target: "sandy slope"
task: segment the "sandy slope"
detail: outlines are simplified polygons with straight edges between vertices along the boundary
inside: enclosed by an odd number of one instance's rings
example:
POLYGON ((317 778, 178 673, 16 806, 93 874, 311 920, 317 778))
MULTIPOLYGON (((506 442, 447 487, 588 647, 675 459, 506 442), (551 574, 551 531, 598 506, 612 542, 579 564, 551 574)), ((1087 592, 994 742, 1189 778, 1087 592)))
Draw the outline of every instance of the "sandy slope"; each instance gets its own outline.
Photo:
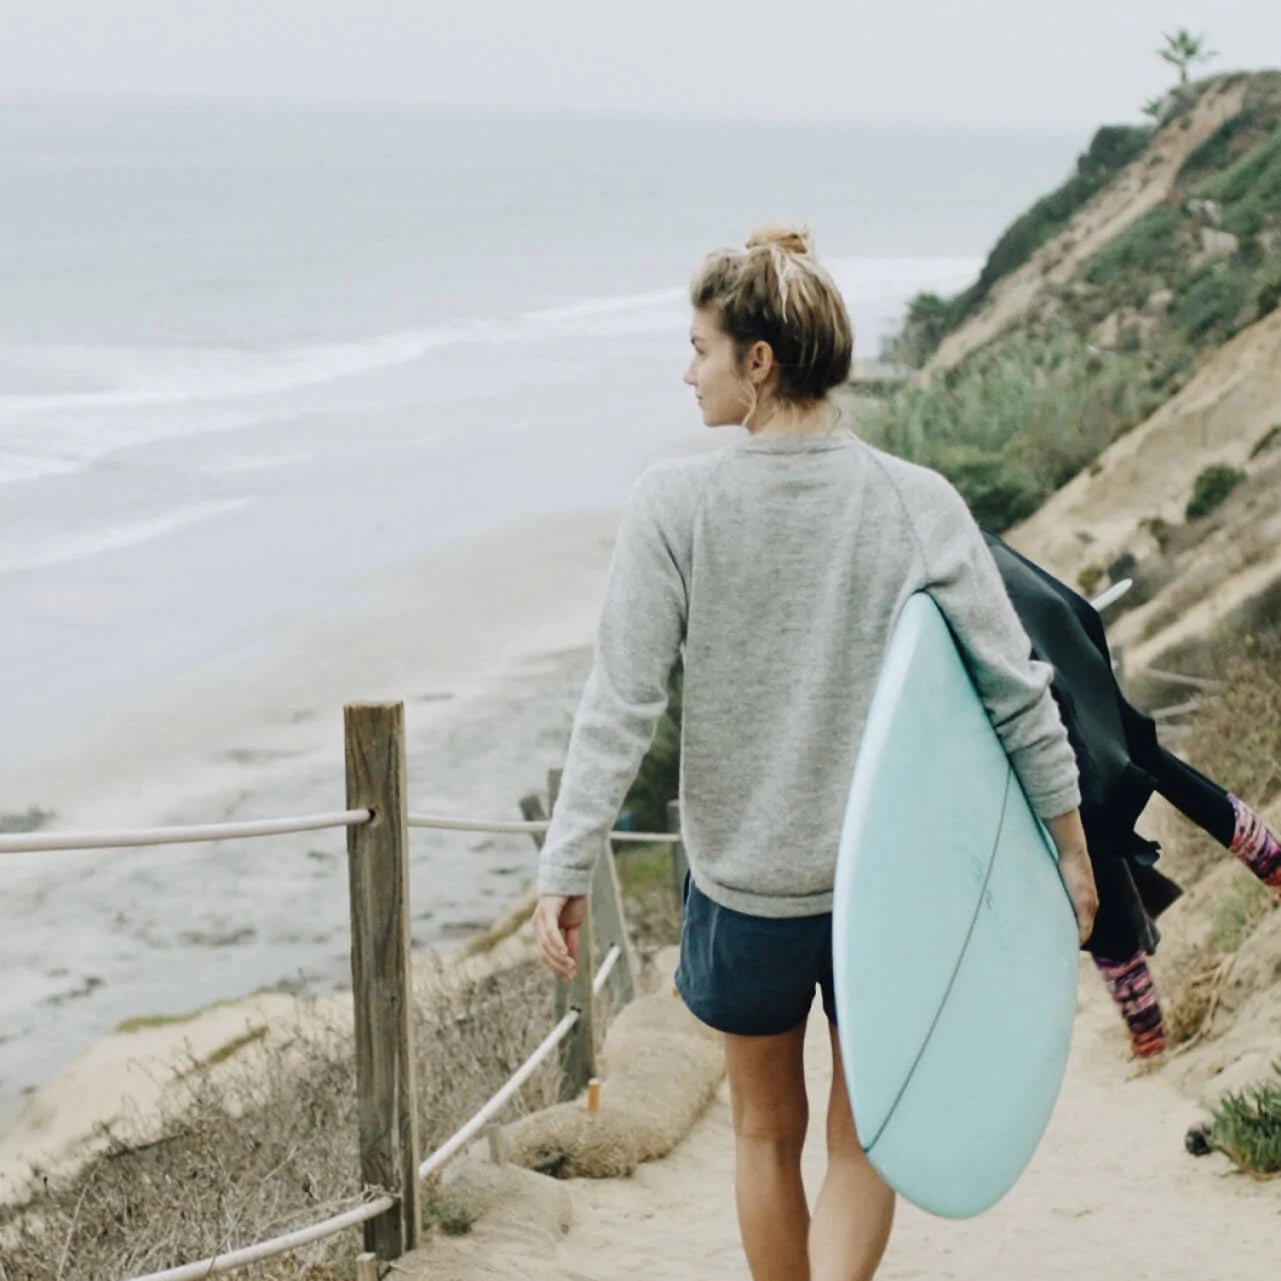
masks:
MULTIPOLYGON (((1182 1134, 1199 1112, 1161 1076, 1135 1076, 1126 1064, 1119 1027, 1095 978, 1087 974, 1073 1060, 1054 1120, 1034 1163, 1013 1193, 989 1214, 961 1224, 933 1219, 909 1207, 902 1208, 889 1255, 879 1275, 889 1281, 991 1278, 995 1281, 1094 1277, 1104 1281, 1262 1281, 1275 1277, 1281 1241, 1281 1183, 1255 1183, 1232 1173, 1219 1157, 1192 1160, 1182 1150, 1182 1134)), ((442 1242, 411 1262, 406 1275, 424 1278, 576 1278, 583 1281, 645 1278, 650 1281, 745 1278, 732 1201, 732 1144, 725 1088, 680 1148, 625 1180, 554 1185, 568 1192, 569 1208, 548 1194, 516 1199, 481 1222, 470 1237, 442 1242), (562 1236, 557 1217, 572 1217, 572 1226, 562 1236)), ((810 1028, 810 1078, 815 1102, 806 1176, 813 1195, 822 1172, 823 1103, 830 1075, 821 1017, 810 1028)))
POLYGON ((1010 534, 1013 542, 1070 582, 1086 563, 1104 564, 1126 549, 1142 554, 1152 542, 1140 529, 1140 522, 1158 516, 1172 526, 1181 524, 1196 476, 1207 466, 1219 463, 1246 467, 1253 447, 1281 418, 1281 312, 1275 312, 1246 329, 1207 360, 1187 386, 1138 427, 1111 445, 1092 466, 1079 474, 1010 534))
POLYGON ((929 370, 953 367, 1025 314, 1043 295, 1046 285, 1064 285, 1104 246, 1167 197, 1186 158, 1228 120, 1241 111, 1248 82, 1226 80, 1212 85, 1191 112, 1169 124, 1119 177, 1078 212, 1065 229, 1039 249, 1022 267, 997 283, 981 311, 944 341, 929 363, 929 370))

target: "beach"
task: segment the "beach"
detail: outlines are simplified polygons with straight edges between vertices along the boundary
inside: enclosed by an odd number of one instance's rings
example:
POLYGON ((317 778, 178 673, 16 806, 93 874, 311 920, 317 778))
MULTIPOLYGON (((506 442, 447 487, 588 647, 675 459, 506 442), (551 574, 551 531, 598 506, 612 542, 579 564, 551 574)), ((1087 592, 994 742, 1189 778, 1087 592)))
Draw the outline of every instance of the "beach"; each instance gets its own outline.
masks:
MULTIPOLYGON (((681 376, 687 359, 687 276, 702 254, 791 209, 809 220, 855 317, 859 355, 871 359, 917 290, 961 288, 1003 223, 1070 163, 1075 136, 791 124, 760 127, 779 164, 768 211, 754 192, 698 183, 699 156, 741 144, 734 122, 361 108, 25 101, 0 102, 0 173, 20 196, 0 209, 0 236, 23 251, 0 263, 0 619, 0 816, 7 826, 38 810, 49 828, 128 828, 329 811, 343 807, 342 704, 367 698, 405 701, 413 808, 507 819, 561 760, 589 656, 618 510, 634 480, 655 460, 726 444, 703 429, 681 376), (965 196, 942 212, 924 197, 940 183, 965 196)), ((5 858, 0 873, 7 928, 0 934, 0 1133, 17 1120, 36 1092, 123 1022, 175 1017, 263 989, 329 992, 348 978, 345 842, 339 832, 261 841, 5 858)), ((413 942, 423 952, 454 950, 512 904, 533 875, 530 841, 415 834, 413 942)))

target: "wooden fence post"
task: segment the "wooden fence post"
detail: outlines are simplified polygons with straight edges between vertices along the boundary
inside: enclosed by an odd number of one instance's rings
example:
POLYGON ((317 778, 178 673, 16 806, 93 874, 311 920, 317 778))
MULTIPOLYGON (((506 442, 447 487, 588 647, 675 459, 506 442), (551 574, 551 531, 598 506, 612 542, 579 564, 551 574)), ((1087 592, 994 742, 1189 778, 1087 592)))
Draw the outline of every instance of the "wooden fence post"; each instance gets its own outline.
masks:
MULTIPOLYGON (((589 897, 587 911, 580 934, 579 955, 576 977, 572 982, 556 981, 556 1016, 558 1021, 571 1010, 579 1011, 578 1022, 560 1045, 560 1098, 564 1101, 573 1100, 585 1089, 589 1080, 596 1075, 596 1051, 593 984, 594 972, 591 904, 589 897)), ((549 808, 553 815, 562 774, 561 769, 552 769, 548 775, 549 808)))
POLYGON ((389 1211, 365 1224, 365 1249, 384 1261, 397 1258, 420 1245, 417 1105, 413 1053, 406 780, 403 703, 345 706, 347 808, 373 811, 371 822, 348 828, 351 940, 360 1153, 362 1183, 396 1195, 397 1203, 389 1211))
POLYGON ((619 946, 620 954, 605 986, 617 1010, 635 998, 634 959, 625 917, 611 842, 607 839, 595 865, 589 897, 589 914, 592 918, 599 960, 603 960, 613 946, 619 946))
POLYGON ((671 847, 672 875, 673 889, 678 910, 683 910, 685 880, 688 869, 688 863, 681 832, 681 814, 679 801, 673 800, 668 802, 667 813, 669 831, 676 834, 677 838, 671 847))

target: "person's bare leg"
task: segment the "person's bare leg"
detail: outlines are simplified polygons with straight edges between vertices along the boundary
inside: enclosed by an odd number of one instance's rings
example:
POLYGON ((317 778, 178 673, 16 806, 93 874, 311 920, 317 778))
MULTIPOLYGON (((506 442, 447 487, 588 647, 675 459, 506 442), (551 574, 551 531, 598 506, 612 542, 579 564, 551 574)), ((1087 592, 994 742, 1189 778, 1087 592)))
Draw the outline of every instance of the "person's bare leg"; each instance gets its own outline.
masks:
POLYGON ((873 1277, 885 1251, 891 1231, 895 1202, 894 1193, 884 1184, 865 1156, 857 1133, 846 1088, 837 1031, 831 1027, 833 1070, 827 1124, 828 1170, 814 1210, 810 1231, 810 1281, 868 1281, 873 1277))
POLYGON ((725 1036, 726 1054, 736 1146, 736 1197, 742 1242, 753 1281, 808 1281, 807 1242, 809 1215, 801 1174, 801 1157, 808 1121, 808 1108, 803 1065, 804 1025, 784 1034, 767 1037, 725 1036))

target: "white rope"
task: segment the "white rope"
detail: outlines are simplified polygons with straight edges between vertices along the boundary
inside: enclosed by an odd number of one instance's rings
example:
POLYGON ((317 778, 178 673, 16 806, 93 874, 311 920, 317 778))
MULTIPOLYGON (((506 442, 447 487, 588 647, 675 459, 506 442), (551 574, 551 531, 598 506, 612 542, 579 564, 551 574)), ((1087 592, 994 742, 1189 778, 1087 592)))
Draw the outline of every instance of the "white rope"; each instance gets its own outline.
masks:
POLYGON ((535 835, 545 833, 550 825, 548 820, 517 822, 504 822, 473 819, 456 819, 438 816, 410 815, 407 824, 413 828, 509 834, 535 835))
POLYGON ((1148 667, 1144 669, 1144 675, 1193 687, 1208 690, 1217 690, 1224 687, 1223 681, 1185 675, 1148 667))
MULTIPOLYGON (((408 826, 412 828, 517 835, 537 835, 547 833, 551 820, 515 821, 508 822, 429 815, 409 815, 408 826)), ((653 843, 669 843, 680 840, 680 836, 672 834, 616 831, 609 834, 609 839, 618 842, 653 843)))
POLYGON ((145 829, 132 831, 62 832, 0 836, 0 855, 18 853, 134 847, 203 842, 350 827, 368 822, 372 816, 369 810, 351 810, 336 813, 290 818, 194 826, 145 829))
POLYGON ((1129 592, 1133 585, 1133 579, 1124 579, 1105 590, 1102 594, 1091 601, 1092 606, 1099 612, 1103 610, 1120 599, 1129 592))
POLYGON ((419 1177, 424 1178, 441 1168, 484 1128, 485 1124, 503 1108, 577 1023, 579 1016, 578 1011, 572 1010, 564 1016, 554 1029, 501 1089, 477 1112, 473 1118, 419 1165, 419 1177))
POLYGON ((619 945, 613 945, 607 955, 593 980, 593 993, 598 995, 604 987, 621 956, 621 949, 619 945))
POLYGON ((1212 698, 1203 698, 1199 697, 1186 702, 1157 709, 1150 713, 1151 720, 1159 722, 1174 717, 1192 713, 1207 705, 1218 701, 1212 698))
POLYGON ((132 1279, 132 1281, 200 1281, 204 1278, 236 1269, 330 1236, 383 1214, 395 1205, 395 1200, 387 1195, 345 1213, 263 1243, 232 1252, 132 1279))

